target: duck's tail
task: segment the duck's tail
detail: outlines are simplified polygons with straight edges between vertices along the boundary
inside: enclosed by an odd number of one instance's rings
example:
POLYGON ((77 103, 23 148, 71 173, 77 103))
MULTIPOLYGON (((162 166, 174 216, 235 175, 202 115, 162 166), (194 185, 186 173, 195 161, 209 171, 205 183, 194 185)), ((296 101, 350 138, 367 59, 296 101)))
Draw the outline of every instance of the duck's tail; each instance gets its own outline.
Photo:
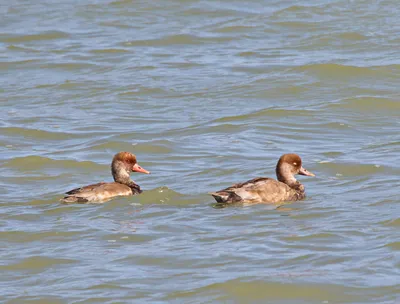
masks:
POLYGON ((242 198, 235 193, 231 191, 222 190, 220 191, 207 193, 213 196, 215 200, 219 203, 237 203, 242 201, 242 198))

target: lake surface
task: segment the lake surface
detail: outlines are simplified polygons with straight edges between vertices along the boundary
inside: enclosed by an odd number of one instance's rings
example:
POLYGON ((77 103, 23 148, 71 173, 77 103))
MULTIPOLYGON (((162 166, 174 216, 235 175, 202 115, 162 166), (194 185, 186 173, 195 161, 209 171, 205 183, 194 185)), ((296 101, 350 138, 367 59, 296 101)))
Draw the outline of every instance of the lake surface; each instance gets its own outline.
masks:
POLYGON ((400 29, 398 0, 332 1, 128 1, 29 1, 15 0, 0 5, 0 144, 0 303, 277 303, 281 304, 382 303, 400 303, 400 29), (240 206, 216 209, 208 192, 259 176, 275 177, 275 165, 281 154, 290 152, 299 153, 307 169, 316 174, 316 178, 300 177, 308 196, 304 201, 278 206, 274 205, 240 206), (111 180, 110 161, 117 151, 133 151, 142 166, 151 171, 151 175, 133 174, 133 178, 146 191, 139 196, 116 199, 101 205, 65 205, 58 202, 64 192, 82 185, 111 180))

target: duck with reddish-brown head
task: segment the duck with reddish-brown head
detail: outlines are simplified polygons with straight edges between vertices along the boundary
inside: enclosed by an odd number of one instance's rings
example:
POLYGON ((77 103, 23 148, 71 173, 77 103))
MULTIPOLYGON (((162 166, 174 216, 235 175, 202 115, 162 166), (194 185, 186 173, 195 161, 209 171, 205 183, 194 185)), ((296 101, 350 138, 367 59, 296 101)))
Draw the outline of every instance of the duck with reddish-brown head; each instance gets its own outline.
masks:
POLYGON ((300 200, 305 198, 305 187, 293 176, 297 174, 308 176, 315 176, 314 174, 308 171, 303 167, 301 158, 296 154, 283 154, 277 163, 276 170, 277 180, 270 178, 259 177, 242 183, 235 184, 225 189, 210 193, 218 203, 243 203, 247 204, 268 203, 275 203, 300 200))
POLYGON ((111 171, 115 182, 107 183, 103 182, 82 187, 71 190, 67 192, 65 197, 60 201, 67 203, 102 203, 119 196, 128 196, 138 194, 142 192, 139 185, 136 184, 130 177, 130 172, 138 172, 147 174, 151 173, 138 165, 135 154, 127 152, 119 152, 113 158, 111 166, 111 171))

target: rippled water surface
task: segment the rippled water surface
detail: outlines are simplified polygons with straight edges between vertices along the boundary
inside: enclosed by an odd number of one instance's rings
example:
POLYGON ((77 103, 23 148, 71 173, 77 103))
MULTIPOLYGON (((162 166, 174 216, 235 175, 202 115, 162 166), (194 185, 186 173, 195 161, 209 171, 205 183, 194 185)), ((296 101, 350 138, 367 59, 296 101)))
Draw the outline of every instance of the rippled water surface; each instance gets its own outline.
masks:
POLYGON ((29 1, 15 0, 0 5, 0 117, 0 198, 0 302, 5 303, 345 303, 400 303, 400 132, 400 30, 398 1, 345 1, 341 0, 295 1, 110 1, 29 1), (307 190, 307 199, 283 206, 269 205, 216 209, 207 193, 257 176, 274 176, 274 167, 279 156, 287 151, 301 154, 305 167, 316 174, 315 178, 300 177, 307 190), (58 202, 64 192, 80 185, 111 180, 109 162, 117 151, 129 151, 136 154, 141 165, 153 173, 148 176, 136 174, 132 177, 147 191, 139 196, 117 199, 101 205, 64 205, 58 202))

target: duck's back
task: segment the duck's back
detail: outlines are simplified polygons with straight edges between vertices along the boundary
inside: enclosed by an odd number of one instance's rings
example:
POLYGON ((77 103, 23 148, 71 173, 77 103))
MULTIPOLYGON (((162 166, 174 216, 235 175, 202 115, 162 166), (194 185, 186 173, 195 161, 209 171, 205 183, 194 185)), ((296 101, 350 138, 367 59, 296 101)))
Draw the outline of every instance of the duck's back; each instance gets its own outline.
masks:
POLYGON ((106 183, 102 182, 71 190, 65 193, 67 194, 61 201, 69 203, 79 203, 96 202, 101 203, 109 200, 114 197, 121 196, 127 196, 135 194, 133 190, 129 186, 115 182, 110 183, 106 183))
POLYGON ((210 194, 219 202, 224 203, 275 203, 292 200, 300 199, 300 195, 299 191, 291 188, 287 185, 274 179, 270 178, 259 177, 242 183, 235 184, 225 189, 210 194))

